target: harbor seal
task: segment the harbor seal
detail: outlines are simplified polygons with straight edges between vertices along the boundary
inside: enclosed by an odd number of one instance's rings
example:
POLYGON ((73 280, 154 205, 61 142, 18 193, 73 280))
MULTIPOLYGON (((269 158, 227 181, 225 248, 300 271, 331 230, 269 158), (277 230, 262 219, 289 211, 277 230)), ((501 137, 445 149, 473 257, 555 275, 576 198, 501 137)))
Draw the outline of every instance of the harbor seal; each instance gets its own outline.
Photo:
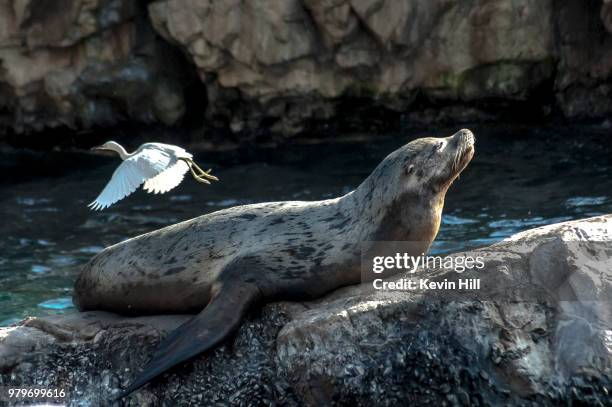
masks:
POLYGON ((74 301, 80 310, 106 310, 126 314, 200 312, 196 316, 172 332, 164 339, 143 371, 119 396, 127 395, 170 368, 217 345, 238 327, 243 316, 256 303, 277 300, 305 300, 317 298, 338 287, 359 283, 361 278, 360 261, 364 242, 397 241, 423 242, 411 255, 418 255, 426 251, 438 232, 445 195, 449 187, 467 165, 474 154, 474 136, 470 130, 461 130, 450 137, 417 139, 389 154, 355 190, 339 198, 310 202, 275 202, 238 206, 208 214, 130 239, 105 249, 87 263, 76 280, 74 301))

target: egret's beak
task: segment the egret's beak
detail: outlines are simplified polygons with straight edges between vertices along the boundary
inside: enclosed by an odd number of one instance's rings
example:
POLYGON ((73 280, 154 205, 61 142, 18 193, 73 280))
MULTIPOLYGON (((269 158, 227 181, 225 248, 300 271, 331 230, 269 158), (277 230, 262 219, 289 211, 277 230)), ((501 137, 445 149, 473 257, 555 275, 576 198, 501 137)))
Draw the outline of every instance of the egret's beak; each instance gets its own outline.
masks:
POLYGON ((91 148, 90 147, 90 151, 99 150, 103 150, 103 147, 101 146, 95 146, 91 148))

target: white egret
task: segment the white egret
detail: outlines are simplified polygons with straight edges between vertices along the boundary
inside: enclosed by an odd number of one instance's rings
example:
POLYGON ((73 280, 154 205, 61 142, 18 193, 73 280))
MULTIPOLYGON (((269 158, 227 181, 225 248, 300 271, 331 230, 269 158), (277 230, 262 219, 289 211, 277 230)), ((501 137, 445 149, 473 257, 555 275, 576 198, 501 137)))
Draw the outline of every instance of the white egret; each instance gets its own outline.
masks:
POLYGON ((118 153, 123 161, 114 172, 111 179, 97 198, 88 205, 92 210, 102 210, 134 192, 140 185, 144 183, 143 189, 150 193, 165 193, 179 185, 183 179, 186 172, 190 170, 193 176, 198 182, 210 184, 209 180, 218 180, 218 178, 210 174, 211 170, 203 171, 193 160, 193 155, 182 148, 174 145, 159 143, 145 143, 132 153, 128 153, 121 145, 113 141, 109 141, 100 146, 92 148, 92 150, 109 150, 118 153))

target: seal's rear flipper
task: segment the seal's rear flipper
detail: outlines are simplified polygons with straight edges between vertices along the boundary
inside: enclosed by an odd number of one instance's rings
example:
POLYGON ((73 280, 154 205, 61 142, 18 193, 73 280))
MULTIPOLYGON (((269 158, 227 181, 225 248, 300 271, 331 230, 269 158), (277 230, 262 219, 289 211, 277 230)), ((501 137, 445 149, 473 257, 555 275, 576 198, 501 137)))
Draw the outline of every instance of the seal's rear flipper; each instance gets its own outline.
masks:
POLYGON ((257 287, 251 284, 230 284, 222 287, 206 308, 199 314, 173 331, 163 340, 150 361, 143 369, 141 373, 115 400, 125 397, 159 375, 176 365, 215 346, 230 334, 238 327, 243 316, 250 305, 260 298, 261 293, 257 287))

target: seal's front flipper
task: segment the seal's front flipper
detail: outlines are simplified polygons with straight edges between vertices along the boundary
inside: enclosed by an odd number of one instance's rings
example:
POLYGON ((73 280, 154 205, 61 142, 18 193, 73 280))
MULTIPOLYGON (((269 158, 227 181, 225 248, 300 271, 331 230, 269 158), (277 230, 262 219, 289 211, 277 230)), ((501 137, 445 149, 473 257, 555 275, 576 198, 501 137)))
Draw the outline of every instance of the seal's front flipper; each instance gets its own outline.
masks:
POLYGON ((147 383, 154 378, 176 365, 215 346, 230 334, 238 327, 243 316, 251 304, 259 299, 261 294, 258 288, 251 284, 232 284, 221 287, 217 294, 202 312, 170 333, 162 342, 148 364, 144 367, 142 372, 116 399, 123 398, 147 383))

